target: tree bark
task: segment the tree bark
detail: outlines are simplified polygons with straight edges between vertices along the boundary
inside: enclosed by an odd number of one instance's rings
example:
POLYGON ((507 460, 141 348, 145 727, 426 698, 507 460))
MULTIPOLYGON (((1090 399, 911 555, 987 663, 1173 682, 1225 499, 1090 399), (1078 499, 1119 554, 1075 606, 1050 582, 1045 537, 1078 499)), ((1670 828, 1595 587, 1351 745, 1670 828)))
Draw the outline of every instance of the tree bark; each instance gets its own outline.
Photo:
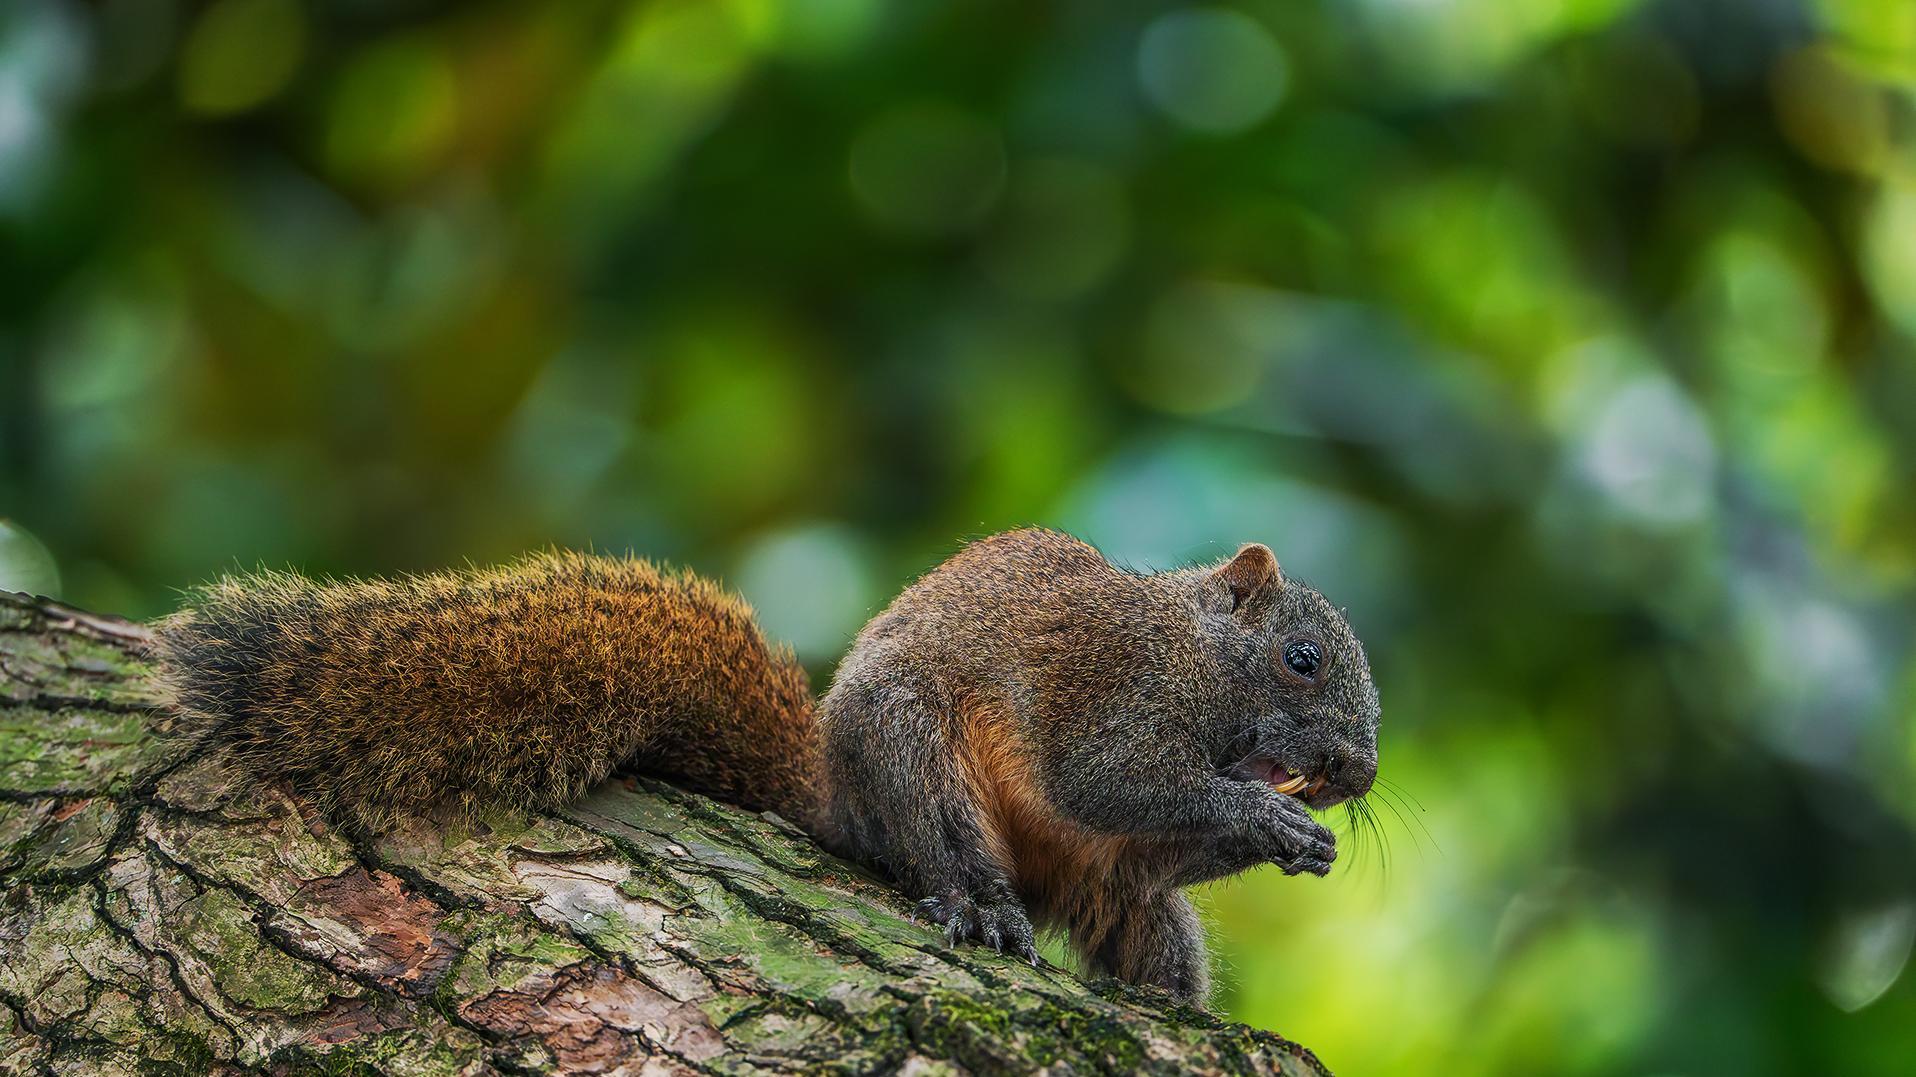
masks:
POLYGON ((0 1074, 20 1073, 773 1073, 1226 1072, 1324 1074, 1311 1052, 1269 1033, 1221 1021, 1153 993, 1021 963, 975 947, 948 949, 933 929, 910 922, 905 899, 857 868, 828 856, 790 826, 643 779, 612 780, 566 811, 445 826, 416 818, 375 839, 341 834, 292 796, 236 784, 217 755, 182 750, 150 679, 141 626, 0 592, 0 1074))

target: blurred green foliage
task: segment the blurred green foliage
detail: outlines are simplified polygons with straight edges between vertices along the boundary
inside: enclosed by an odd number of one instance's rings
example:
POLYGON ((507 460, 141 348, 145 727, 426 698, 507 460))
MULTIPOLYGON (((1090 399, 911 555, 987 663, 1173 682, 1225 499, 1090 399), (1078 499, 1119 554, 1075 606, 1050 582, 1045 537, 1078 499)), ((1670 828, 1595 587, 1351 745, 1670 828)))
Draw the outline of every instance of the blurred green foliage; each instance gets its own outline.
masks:
POLYGON ((176 588, 240 564, 368 574, 497 559, 543 543, 641 550, 736 583, 823 676, 860 621, 963 537, 1034 521, 1073 530, 1141 567, 1215 556, 1256 538, 1348 607, 1369 642, 1384 700, 1389 856, 1345 847, 1346 867, 1324 882, 1261 874, 1208 891, 1229 1011, 1304 1040, 1349 1073, 1909 1073, 1916 1044, 1916 646, 1916 7, 1905 0, 1261 0, 1230 5, 727 0, 531 3, 22 0, 0 9, 0 524, 0 581, 143 617, 168 610, 176 588))

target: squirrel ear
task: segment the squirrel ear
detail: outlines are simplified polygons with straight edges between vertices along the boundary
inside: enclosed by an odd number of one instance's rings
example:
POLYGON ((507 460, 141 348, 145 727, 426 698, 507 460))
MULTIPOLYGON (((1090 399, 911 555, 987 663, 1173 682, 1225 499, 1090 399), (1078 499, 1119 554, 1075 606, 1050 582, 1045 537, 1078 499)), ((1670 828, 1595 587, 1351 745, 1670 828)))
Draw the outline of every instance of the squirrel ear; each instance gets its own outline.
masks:
POLYGON ((1283 578, 1274 554, 1267 546, 1257 543, 1245 544, 1230 561, 1214 571, 1211 578, 1229 602, 1229 609, 1238 610, 1262 596, 1274 594, 1282 588, 1283 578))

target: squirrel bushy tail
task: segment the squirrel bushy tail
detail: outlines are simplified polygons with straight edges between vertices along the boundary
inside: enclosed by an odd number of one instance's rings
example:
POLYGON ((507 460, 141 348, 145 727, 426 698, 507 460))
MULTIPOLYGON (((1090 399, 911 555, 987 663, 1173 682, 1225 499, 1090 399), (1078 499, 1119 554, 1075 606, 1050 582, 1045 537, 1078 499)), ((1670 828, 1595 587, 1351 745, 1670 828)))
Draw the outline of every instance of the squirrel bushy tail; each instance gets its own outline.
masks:
POLYGON ((621 766, 667 778, 735 804, 774 811, 817 834, 825 814, 823 770, 809 682, 789 649, 767 644, 746 604, 705 579, 632 559, 549 552, 499 568, 376 580, 318 581, 279 571, 228 577, 202 588, 157 633, 162 675, 177 709, 200 735, 230 748, 239 766, 259 779, 285 779, 298 791, 364 825, 378 825, 396 812, 451 804, 467 810, 499 804, 538 808, 565 803, 621 766))

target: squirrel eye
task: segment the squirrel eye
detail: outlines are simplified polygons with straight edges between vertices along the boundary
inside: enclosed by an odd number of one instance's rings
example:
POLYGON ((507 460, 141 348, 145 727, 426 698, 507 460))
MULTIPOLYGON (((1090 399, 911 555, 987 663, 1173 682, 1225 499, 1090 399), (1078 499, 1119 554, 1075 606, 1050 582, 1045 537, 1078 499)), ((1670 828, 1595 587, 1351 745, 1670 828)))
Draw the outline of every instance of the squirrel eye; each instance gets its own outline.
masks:
POLYGON ((1307 679, 1314 678, 1324 664, 1324 656, 1320 647, 1315 641, 1307 639, 1296 639, 1285 644, 1282 654, 1285 665, 1296 674, 1307 679))

